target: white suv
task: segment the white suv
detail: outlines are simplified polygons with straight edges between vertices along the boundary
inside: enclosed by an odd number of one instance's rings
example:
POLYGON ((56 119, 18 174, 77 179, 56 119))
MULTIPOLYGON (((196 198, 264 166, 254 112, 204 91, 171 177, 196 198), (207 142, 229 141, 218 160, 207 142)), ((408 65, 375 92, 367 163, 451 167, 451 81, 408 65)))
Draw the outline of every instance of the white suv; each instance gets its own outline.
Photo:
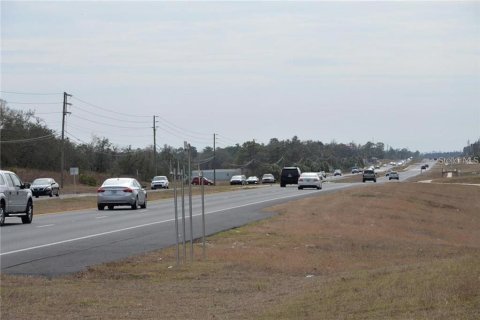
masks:
POLYGON ((33 205, 32 194, 29 184, 24 184, 21 180, 15 173, 8 171, 0 170, 0 225, 3 225, 6 217, 12 216, 21 217, 23 224, 31 224, 33 217, 33 205))

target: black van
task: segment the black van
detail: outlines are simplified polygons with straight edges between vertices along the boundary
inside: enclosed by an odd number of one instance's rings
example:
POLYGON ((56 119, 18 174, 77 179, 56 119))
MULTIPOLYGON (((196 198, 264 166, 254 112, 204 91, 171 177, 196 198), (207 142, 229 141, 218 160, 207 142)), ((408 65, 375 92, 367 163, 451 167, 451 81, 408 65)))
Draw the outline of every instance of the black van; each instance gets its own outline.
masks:
POLYGON ((288 184, 298 184, 298 180, 300 176, 301 172, 301 170, 297 167, 284 167, 281 172, 280 185, 281 187, 285 187, 288 184))

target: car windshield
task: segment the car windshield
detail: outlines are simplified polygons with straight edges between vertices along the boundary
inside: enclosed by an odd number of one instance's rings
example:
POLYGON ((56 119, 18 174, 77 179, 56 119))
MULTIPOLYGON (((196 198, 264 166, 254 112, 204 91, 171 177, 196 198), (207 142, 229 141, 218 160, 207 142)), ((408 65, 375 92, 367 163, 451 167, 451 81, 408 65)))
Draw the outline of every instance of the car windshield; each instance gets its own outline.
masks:
POLYGON ((153 181, 160 181, 167 180, 167 177, 165 176, 157 176, 153 178, 153 181))
POLYGON ((102 186, 129 186, 132 184, 132 180, 127 178, 111 178, 113 179, 108 179, 104 182, 102 186))
POLYGON ((242 178, 242 176, 238 175, 236 176, 234 176, 230 179, 235 180, 241 180, 242 178))
POLYGON ((50 179, 44 178, 40 179, 38 179, 34 180, 32 184, 35 185, 40 185, 51 184, 50 179))
POLYGON ((301 176, 304 177, 318 177, 318 174, 314 173, 302 173, 301 176))

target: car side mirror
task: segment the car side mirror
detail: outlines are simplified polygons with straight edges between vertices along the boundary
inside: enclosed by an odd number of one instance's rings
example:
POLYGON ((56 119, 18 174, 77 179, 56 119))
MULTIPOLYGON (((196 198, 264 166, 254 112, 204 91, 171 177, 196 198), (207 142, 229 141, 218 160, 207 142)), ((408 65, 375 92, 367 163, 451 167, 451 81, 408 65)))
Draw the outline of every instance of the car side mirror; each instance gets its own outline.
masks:
POLYGON ((28 189, 32 186, 31 185, 30 183, 23 183, 22 185, 21 183, 20 189, 28 189))

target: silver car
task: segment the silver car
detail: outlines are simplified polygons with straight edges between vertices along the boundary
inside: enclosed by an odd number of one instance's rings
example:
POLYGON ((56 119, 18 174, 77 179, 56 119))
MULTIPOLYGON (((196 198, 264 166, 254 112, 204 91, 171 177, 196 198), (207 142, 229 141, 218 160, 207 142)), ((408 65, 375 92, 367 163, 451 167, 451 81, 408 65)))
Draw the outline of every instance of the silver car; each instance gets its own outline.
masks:
POLYGON ((33 206, 32 193, 28 184, 23 183, 15 173, 8 171, 0 170, 0 225, 5 224, 5 218, 11 216, 20 217, 23 224, 31 224, 33 217, 33 206))
POLYGON ((101 187, 97 190, 97 202, 98 210, 103 210, 106 206, 111 210, 116 206, 130 206, 135 211, 139 205, 142 208, 146 208, 147 204, 147 194, 144 186, 141 185, 136 179, 130 178, 111 178, 106 180, 105 180, 101 187))
POLYGON ((162 188, 167 189, 169 188, 169 181, 167 177, 165 176, 155 176, 152 180, 151 185, 151 189, 154 190, 158 188, 162 188))
POLYGON ((298 180, 298 189, 300 190, 304 188, 315 188, 319 190, 322 189, 322 180, 317 172, 305 172, 300 175, 300 176, 298 180))

